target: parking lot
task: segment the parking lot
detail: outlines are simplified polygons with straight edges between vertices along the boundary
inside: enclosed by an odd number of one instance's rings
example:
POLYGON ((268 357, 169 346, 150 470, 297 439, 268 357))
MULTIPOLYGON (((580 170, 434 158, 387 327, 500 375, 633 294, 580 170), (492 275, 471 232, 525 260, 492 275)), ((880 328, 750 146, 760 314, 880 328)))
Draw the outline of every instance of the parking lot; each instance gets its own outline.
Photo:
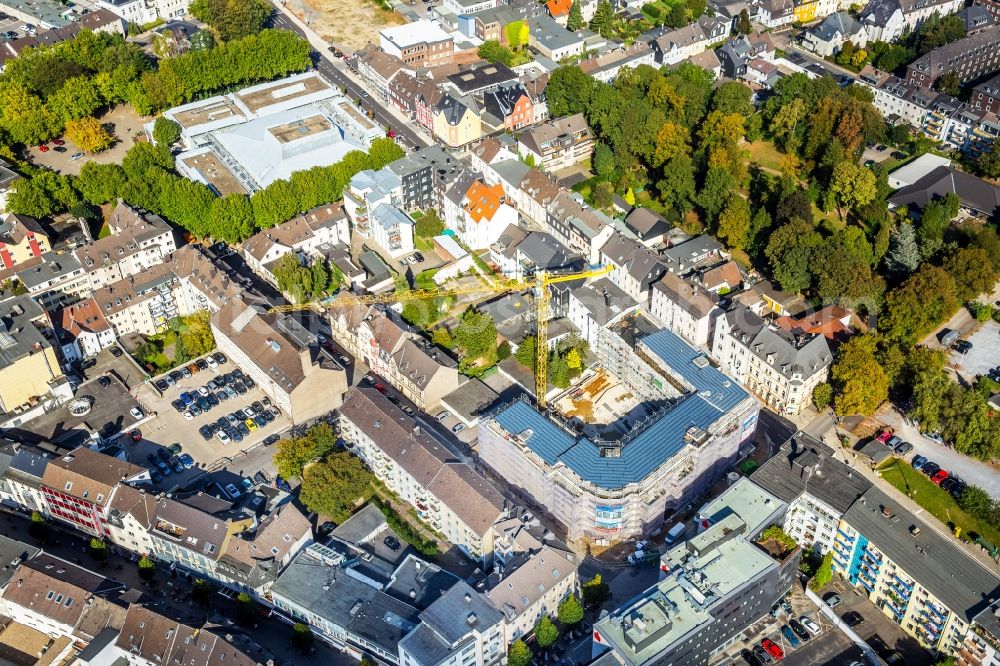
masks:
POLYGON ((991 320, 981 325, 973 334, 962 337, 974 346, 963 354, 953 348, 949 353, 949 365, 960 377, 968 383, 972 383, 977 375, 988 375, 991 369, 1000 365, 1000 325, 995 321, 991 320))
MULTIPOLYGON (((136 398, 156 417, 142 425, 142 438, 152 445, 168 446, 176 442, 194 459, 195 469, 209 467, 221 458, 232 457, 272 436, 287 430, 292 425, 287 417, 272 407, 261 389, 256 386, 248 387, 242 382, 231 381, 234 374, 242 372, 227 361, 216 368, 209 367, 184 377, 179 370, 169 386, 163 374, 136 388, 136 398), (248 414, 234 414, 248 408, 259 418, 264 408, 277 415, 269 422, 261 422, 248 414), (188 407, 179 411, 174 407, 183 405, 182 394, 187 394, 187 402, 209 406, 208 411, 188 407), (221 427, 218 419, 235 416, 228 420, 229 435, 221 439, 216 433, 221 427), (208 382, 218 383, 221 377, 227 377, 224 386, 208 389, 208 382), (232 431, 240 432, 239 440, 222 441, 229 438, 232 431), (205 428, 212 428, 212 433, 208 440, 200 432, 205 428), (158 382, 165 390, 157 388, 158 382)), ((144 464, 148 455, 143 447, 135 458, 137 463, 144 464)), ((172 482, 168 477, 163 483, 172 482)), ((187 477, 182 472, 181 480, 187 477)))

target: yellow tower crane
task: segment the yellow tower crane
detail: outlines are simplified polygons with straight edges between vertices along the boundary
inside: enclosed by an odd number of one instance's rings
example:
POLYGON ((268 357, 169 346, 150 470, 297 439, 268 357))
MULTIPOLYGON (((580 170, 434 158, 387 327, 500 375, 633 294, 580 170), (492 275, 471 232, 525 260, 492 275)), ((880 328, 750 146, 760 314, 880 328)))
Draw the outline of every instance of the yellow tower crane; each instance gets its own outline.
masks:
POLYGON ((548 286, 553 284, 604 276, 613 271, 615 267, 609 264, 602 268, 572 273, 550 275, 544 271, 538 271, 532 280, 497 279, 487 278, 487 284, 467 287, 450 288, 417 289, 404 292, 388 292, 380 294, 341 294, 325 300, 271 307, 270 312, 289 312, 310 309, 320 312, 335 305, 346 304, 379 304, 472 294, 496 294, 533 288, 535 298, 536 318, 536 355, 535 376, 537 405, 544 410, 546 406, 548 347, 546 343, 550 296, 548 286))

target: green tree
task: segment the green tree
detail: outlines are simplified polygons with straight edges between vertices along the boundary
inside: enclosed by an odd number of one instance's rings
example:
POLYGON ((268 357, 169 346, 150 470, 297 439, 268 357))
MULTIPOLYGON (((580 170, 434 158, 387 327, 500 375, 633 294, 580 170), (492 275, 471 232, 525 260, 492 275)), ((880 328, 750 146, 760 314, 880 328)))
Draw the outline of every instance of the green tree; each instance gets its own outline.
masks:
POLYGON ((155 562, 145 555, 142 555, 138 562, 138 576, 144 580, 150 580, 155 574, 156 567, 155 562))
POLYGON ((811 262, 816 249, 822 245, 823 239, 810 223, 798 219, 793 219, 773 232, 765 249, 765 255, 769 262, 773 276, 783 291, 797 292, 805 290, 810 285, 811 262))
POLYGON ((583 620, 584 614, 584 609, 578 598, 574 595, 570 594, 558 605, 557 615, 559 622, 567 626, 574 626, 583 620))
POLYGON ((823 383, 817 384, 812 393, 812 401, 817 410, 822 410, 831 404, 833 397, 833 389, 831 385, 825 382, 823 383))
POLYGON ((593 155, 593 165, 595 173, 602 178, 609 178, 612 174, 615 168, 615 163, 613 151, 608 146, 603 143, 597 143, 593 155))
POLYGON ((925 264, 905 281, 900 287, 887 293, 883 316, 879 319, 879 330, 884 333, 889 340, 894 341, 905 347, 909 347, 929 333, 958 309, 960 302, 957 295, 955 281, 945 269, 925 264))
POLYGON ((293 624, 292 643, 297 649, 304 649, 309 647, 313 642, 314 636, 308 624, 300 623, 293 624))
POLYGON ((102 539, 96 537, 92 537, 89 544, 89 550, 90 554, 95 560, 100 561, 106 560, 109 555, 107 545, 102 539))
POLYGON ((478 50, 479 57, 484 60, 493 63, 497 63, 509 66, 513 65, 514 55, 510 48, 503 45, 498 41, 494 40, 486 40, 480 46, 478 50))
POLYGON ((463 314, 457 325, 453 334, 456 346, 470 359, 485 359, 489 365, 495 362, 497 331, 492 316, 486 313, 480 312, 470 307, 463 314))
POLYGON ((189 7, 190 13, 217 30, 221 38, 226 41, 237 40, 261 32, 273 10, 272 6, 263 0, 194 0, 189 7))
POLYGON ((703 186, 697 197, 698 204, 704 213, 705 220, 710 223, 714 223, 730 199, 736 184, 731 174, 725 167, 711 167, 707 172, 703 186))
POLYGON ((746 248, 751 222, 751 212, 749 202, 742 196, 734 193, 730 198, 728 203, 719 216, 717 234, 720 238, 724 239, 731 248, 740 250, 746 248))
POLYGON ((749 16, 748 11, 744 8, 740 13, 735 26, 736 31, 741 34, 747 35, 752 32, 752 27, 749 16))
POLYGON ((43 515, 38 511, 32 511, 31 520, 28 529, 30 535, 37 539, 43 540, 47 537, 48 531, 47 521, 43 515))
POLYGON ((603 582, 601 574, 597 573, 592 579, 581 586, 581 594, 585 606, 589 608, 597 608, 612 598, 609 586, 603 582))
POLYGON ((943 262, 942 268, 949 273, 954 281, 956 295, 961 302, 972 300, 982 293, 992 291, 997 275, 994 265, 986 250, 979 248, 963 248, 950 253, 943 262))
POLYGON ((334 451, 324 460, 308 465, 304 470, 300 498, 307 508, 330 516, 334 522, 341 523, 349 517, 357 507, 369 499, 372 493, 374 477, 357 457, 346 451, 334 451))
POLYGON ((445 224, 433 210, 429 210, 417 219, 414 227, 414 231, 417 236, 425 239, 434 237, 442 234, 445 229, 445 224))
POLYGON ((956 70, 951 70, 946 72, 936 80, 934 85, 935 89, 948 95, 957 96, 961 94, 961 78, 956 70))
POLYGON ((443 326, 439 326, 433 330, 432 339, 433 343, 450 350, 454 345, 454 342, 448 329, 443 326))
POLYGON ((312 271, 302 265, 300 256, 294 252, 289 252, 282 256, 274 267, 273 272, 279 290, 290 297, 293 303, 303 303, 309 301, 313 292, 312 271))
POLYGON ((176 122, 164 116, 159 116, 154 123, 153 132, 153 136, 155 143, 167 146, 171 146, 179 140, 181 135, 181 126, 176 122))
POLYGON ((523 365, 534 371, 536 366, 536 358, 537 338, 533 335, 529 335, 522 340, 513 356, 523 365))
POLYGON ((586 25, 583 18, 580 0, 573 0, 569 12, 567 22, 567 29, 574 32, 578 31, 586 25))
POLYGON ((912 224, 904 221, 890 233, 889 244, 889 250, 885 257, 886 268, 891 273, 899 275, 909 274, 916 270, 920 263, 920 251, 917 241, 916 231, 912 224))
POLYGON ((533 657, 530 649, 522 640, 518 639, 511 643, 508 649, 507 658, 507 666, 528 666, 532 663, 533 657))
POLYGON ((67 121, 65 127, 66 136, 84 151, 91 153, 98 153, 112 146, 115 139, 103 126, 98 120, 92 117, 67 121))
POLYGON ((978 486, 972 485, 968 485, 958 499, 958 504, 961 509, 974 517, 984 521, 992 521, 996 515, 997 505, 990 494, 978 486))
POLYGON ((123 169, 118 164, 103 164, 93 161, 88 161, 82 166, 79 176, 73 181, 73 186, 88 203, 95 205, 101 205, 115 201, 121 196, 124 191, 127 179, 123 169))
POLYGON ((210 30, 202 29, 194 32, 189 39, 190 49, 193 51, 200 51, 210 49, 215 46, 215 40, 210 30))
POLYGON ((821 590, 827 586, 832 580, 832 551, 828 551, 824 556, 822 562, 818 568, 814 577, 809 581, 809 588, 815 591, 821 590))
POLYGON ((614 192, 614 188, 612 184, 606 181, 601 181, 594 186, 593 193, 593 206, 600 209, 608 209, 612 204, 614 192))
POLYGON ((555 644, 559 637, 559 631, 548 615, 543 615, 536 623, 534 627, 534 633, 537 645, 543 650, 548 648, 555 644))
POLYGON ((834 403, 837 413, 841 415, 852 415, 856 414, 870 416, 888 396, 888 379, 885 372, 876 359, 876 337, 871 334, 855 336, 841 346, 831 372, 831 378, 836 394, 834 403))
POLYGON ((47 170, 39 170, 31 177, 16 181, 13 191, 8 194, 6 211, 38 218, 47 217, 55 213, 67 211, 79 201, 79 196, 72 186, 70 179, 66 176, 47 170))
POLYGON ((830 189, 836 199, 840 216, 843 220, 843 209, 853 211, 870 202, 876 197, 876 180, 873 172, 851 161, 842 161, 834 167, 830 189))
POLYGON ((609 38, 613 36, 614 20, 614 13, 609 0, 599 0, 598 5, 590 25, 591 30, 600 34, 602 37, 609 38))
POLYGON ((301 478, 306 465, 311 461, 325 457, 335 447, 336 437, 329 425, 321 423, 310 428, 303 436, 286 438, 279 441, 273 459, 279 475, 286 479, 301 478))
POLYGON ((579 371, 582 367, 582 363, 579 352, 576 348, 571 348, 566 355, 566 364, 569 369, 579 371))
POLYGON ((97 111, 104 103, 103 97, 93 78, 88 76, 78 76, 68 80, 52 95, 48 98, 46 105, 53 115, 64 122, 89 116, 97 111))
POLYGON ((530 29, 527 23, 521 19, 507 24, 505 27, 505 33, 508 45, 513 51, 520 51, 527 45, 530 37, 530 29))
POLYGON ((723 84, 713 92, 710 105, 710 111, 718 111, 724 114, 736 114, 746 117, 753 115, 755 110, 751 100, 753 93, 748 86, 740 82, 730 81, 723 84))
POLYGON ((979 157, 977 163, 979 169, 982 174, 990 178, 1000 178, 1000 142, 994 141, 988 150, 982 152, 979 157))
MULTIPOLYGON (((578 66, 570 65, 560 67, 553 71, 545 90, 549 112, 552 117, 558 117, 580 113, 586 111, 593 91, 597 84, 594 80, 585 74, 578 66)), ((602 0, 602 4, 610 8, 609 0, 602 0)))

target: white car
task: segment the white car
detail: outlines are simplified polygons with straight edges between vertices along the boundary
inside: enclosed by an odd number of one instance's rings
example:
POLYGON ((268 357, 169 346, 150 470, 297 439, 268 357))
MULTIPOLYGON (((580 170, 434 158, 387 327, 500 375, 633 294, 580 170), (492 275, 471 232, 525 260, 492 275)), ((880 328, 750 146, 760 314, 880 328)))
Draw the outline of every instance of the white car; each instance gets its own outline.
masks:
POLYGON ((189 420, 189 421, 194 419, 194 415, 189 411, 184 411, 183 414, 185 420, 189 420))
POLYGON ((144 417, 144 413, 138 407, 134 407, 130 409, 130 414, 135 420, 140 420, 144 417))
POLYGON ((217 437, 221 443, 226 444, 230 443, 230 439, 224 430, 220 430, 216 433, 216 437, 217 437))
POLYGON ((821 630, 817 623, 811 619, 805 616, 799 617, 799 622, 805 627, 808 632, 814 636, 818 636, 821 632, 821 630))
POLYGON ((641 551, 646 550, 649 544, 648 540, 641 540, 635 543, 635 547, 636 551, 641 551))
POLYGON ((207 364, 210 368, 214 369, 218 367, 218 364, 213 357, 209 356, 205 358, 207 364))
POLYGON ((207 397, 208 396, 210 392, 207 386, 200 386, 202 387, 198 387, 197 391, 199 395, 203 397, 207 397))

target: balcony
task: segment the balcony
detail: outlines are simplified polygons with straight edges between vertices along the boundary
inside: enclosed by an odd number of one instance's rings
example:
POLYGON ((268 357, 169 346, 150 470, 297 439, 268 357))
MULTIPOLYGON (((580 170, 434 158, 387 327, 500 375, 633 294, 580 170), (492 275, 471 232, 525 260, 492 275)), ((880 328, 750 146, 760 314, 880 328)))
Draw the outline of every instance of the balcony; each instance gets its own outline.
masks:
POLYGON ((892 576, 900 585, 900 586, 906 590, 908 594, 912 591, 914 583, 908 582, 901 578, 896 574, 892 574, 892 576))
POLYGON ((837 528, 837 534, 849 543, 853 543, 857 536, 852 536, 837 528))

